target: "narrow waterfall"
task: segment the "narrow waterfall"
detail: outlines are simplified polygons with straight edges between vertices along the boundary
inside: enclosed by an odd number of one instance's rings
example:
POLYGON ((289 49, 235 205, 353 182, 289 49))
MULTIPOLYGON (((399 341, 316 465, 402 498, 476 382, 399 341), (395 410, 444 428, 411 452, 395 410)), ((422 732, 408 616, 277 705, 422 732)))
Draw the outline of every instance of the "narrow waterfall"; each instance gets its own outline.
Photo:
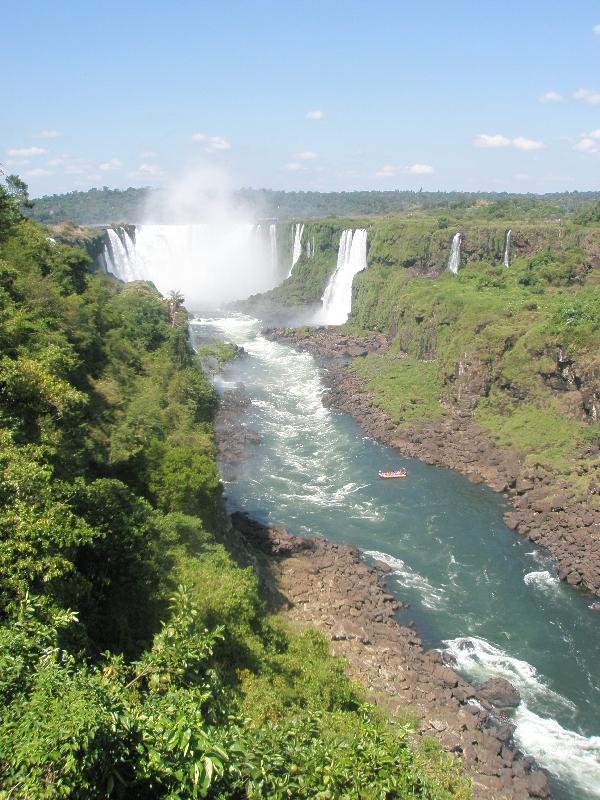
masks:
POLYGON ((252 294, 269 290, 279 283, 276 225, 255 225, 251 223, 226 223, 221 225, 213 224, 153 224, 136 226, 133 238, 125 227, 106 229, 106 240, 102 256, 107 270, 126 282, 140 280, 153 282, 162 295, 173 289, 182 292, 191 310, 246 298, 252 294))
POLYGON ((337 325, 345 323, 351 311, 353 278, 359 272, 367 267, 367 231, 363 229, 352 230, 348 229, 342 232, 339 245, 336 268, 329 281, 322 298, 322 309, 318 320, 328 325, 337 325))
POLYGON ((457 232, 452 239, 450 255, 448 260, 447 267, 452 273, 457 274, 460 266, 462 233, 461 232, 457 232))
POLYGON ((269 226, 269 232, 270 254, 272 274, 276 280, 278 273, 278 263, 277 240, 277 227, 275 223, 271 223, 269 226))
POLYGON ((301 256, 302 250, 302 237, 304 230, 304 224, 296 223, 294 229, 294 235, 292 255, 292 262, 288 276, 289 277, 291 275, 293 268, 301 256))
POLYGON ((505 243, 504 256, 503 260, 504 266, 508 268, 510 265, 510 251, 512 235, 512 231, 513 230, 509 229, 506 234, 505 243))

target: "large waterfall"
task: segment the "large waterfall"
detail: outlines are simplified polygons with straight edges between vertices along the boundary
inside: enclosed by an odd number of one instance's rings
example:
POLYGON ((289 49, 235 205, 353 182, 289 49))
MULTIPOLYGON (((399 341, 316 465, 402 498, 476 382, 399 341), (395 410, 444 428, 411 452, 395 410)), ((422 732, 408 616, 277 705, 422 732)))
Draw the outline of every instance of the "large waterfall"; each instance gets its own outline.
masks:
POLYGON ((452 239, 450 255, 448 261, 447 267, 452 273, 457 274, 460 266, 461 254, 461 248, 462 232, 457 232, 452 239))
POLYGON ((512 231, 513 230, 509 229, 506 234, 504 254, 503 262, 504 266, 508 268, 510 265, 510 251, 512 235, 512 231))
POLYGON ((144 225, 106 229, 106 240, 102 261, 107 270, 124 281, 142 280, 151 281, 164 294, 171 290, 182 292, 190 308, 197 309, 245 298, 252 294, 269 290, 279 283, 277 243, 277 229, 275 224, 238 223, 234 224, 202 224, 144 225))
POLYGON ((367 231, 363 229, 351 230, 343 230, 340 240, 336 268, 329 281, 322 298, 322 309, 319 315, 319 321, 328 325, 337 325, 345 323, 351 311, 353 277, 359 272, 367 267, 367 231))
POLYGON ((301 256, 302 250, 302 238, 304 230, 304 224, 297 223, 294 227, 294 234, 292 256, 292 262, 288 276, 289 277, 291 275, 293 268, 301 256))

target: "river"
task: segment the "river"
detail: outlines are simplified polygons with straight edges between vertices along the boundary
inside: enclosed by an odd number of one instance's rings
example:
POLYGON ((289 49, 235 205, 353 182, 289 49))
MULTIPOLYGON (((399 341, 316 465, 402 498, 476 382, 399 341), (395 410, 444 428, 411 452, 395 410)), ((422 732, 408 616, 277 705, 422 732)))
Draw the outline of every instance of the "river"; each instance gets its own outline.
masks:
POLYGON ((518 745, 551 772, 553 797, 571 800, 600 797, 600 615, 589 608, 591 599, 559 583, 552 559, 503 525, 502 517, 507 501, 486 487, 474 485, 457 473, 411 460, 367 437, 351 418, 322 406, 324 387, 320 370, 313 357, 261 336, 259 321, 242 315, 197 319, 191 325, 192 335, 221 337, 244 347, 247 354, 230 365, 215 383, 221 393, 243 382, 252 400, 243 420, 262 437, 244 461, 238 478, 225 486, 229 509, 246 511, 261 522, 281 522, 294 534, 316 533, 335 541, 356 544, 368 558, 384 559, 393 569, 388 579, 389 590, 411 605, 407 618, 415 620, 425 647, 445 648, 456 655, 459 671, 475 682, 494 675, 504 676, 520 690, 523 700, 513 716, 518 745), (407 480, 383 481, 377 478, 377 469, 392 469, 402 466, 408 468, 407 480))

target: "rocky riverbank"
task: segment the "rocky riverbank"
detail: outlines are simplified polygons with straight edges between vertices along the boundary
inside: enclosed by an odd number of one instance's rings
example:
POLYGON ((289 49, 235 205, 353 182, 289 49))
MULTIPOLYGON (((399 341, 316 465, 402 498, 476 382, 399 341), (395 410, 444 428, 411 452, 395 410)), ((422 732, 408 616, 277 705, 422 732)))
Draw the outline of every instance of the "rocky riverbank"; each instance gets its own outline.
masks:
POLYGON ((558 481, 540 467, 527 469, 516 451, 496 446, 474 419, 471 411, 463 406, 447 408, 444 418, 414 430, 406 429, 394 423, 384 411, 377 406, 361 380, 347 367, 353 358, 388 351, 388 340, 381 334, 374 333, 364 337, 355 337, 335 329, 293 330, 280 328, 267 331, 266 336, 310 352, 323 361, 325 382, 330 390, 323 400, 337 410, 350 414, 377 441, 398 448, 404 455, 461 472, 474 482, 483 482, 508 496, 514 508, 504 516, 507 526, 550 551, 557 561, 560 578, 573 586, 600 596, 600 510, 577 497, 569 483, 558 481))
POLYGON ((418 733, 435 737, 449 753, 460 757, 465 770, 472 777, 474 797, 488 800, 542 798, 549 796, 546 772, 537 768, 534 761, 518 752, 512 738, 514 728, 503 709, 519 702, 518 694, 504 681, 489 681, 479 688, 469 684, 447 664, 443 654, 436 651, 424 652, 419 636, 411 625, 400 624, 397 615, 402 606, 385 588, 386 576, 391 570, 383 563, 365 564, 356 547, 332 543, 318 537, 292 536, 280 525, 265 527, 240 514, 232 515, 232 547, 243 560, 255 567, 273 607, 297 623, 314 625, 323 631, 331 643, 332 652, 346 659, 348 673, 365 686, 370 700, 379 704, 392 717, 405 718, 407 714, 418 716, 418 733))

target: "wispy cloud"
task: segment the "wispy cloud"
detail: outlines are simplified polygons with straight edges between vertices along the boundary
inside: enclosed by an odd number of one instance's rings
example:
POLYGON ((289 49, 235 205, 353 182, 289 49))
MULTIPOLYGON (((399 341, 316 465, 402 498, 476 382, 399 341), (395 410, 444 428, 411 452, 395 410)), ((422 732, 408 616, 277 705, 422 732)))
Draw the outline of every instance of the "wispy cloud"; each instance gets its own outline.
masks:
POLYGON ((61 136, 59 131, 52 129, 43 129, 36 134, 34 138, 51 139, 55 139, 61 136))
POLYGON ((487 134, 483 133, 478 135, 473 139, 473 143, 476 147, 483 148, 500 148, 509 147, 512 141, 506 136, 499 134, 487 134))
POLYGON ((223 137, 215 135, 210 135, 203 133, 194 133, 191 138, 194 142, 204 143, 204 151, 208 153, 227 151, 231 149, 231 143, 223 137))
POLYGON ((512 147, 521 150, 530 151, 544 149, 546 146, 544 142, 532 139, 522 136, 518 136, 512 139, 507 137, 502 134, 486 134, 484 133, 477 136, 473 139, 473 145, 479 148, 489 149, 506 148, 512 147))
POLYGON ((432 166, 428 164, 416 163, 405 168, 405 173, 413 175, 420 175, 433 174, 435 170, 432 166))
POLYGON ((158 155, 156 152, 152 151, 146 151, 139 154, 139 158, 142 159, 152 159, 157 157, 158 155))
POLYGON ((540 101, 546 103, 555 103, 560 102, 564 99, 561 93, 551 90, 546 92, 540 97, 540 101))
POLYGON ((582 135, 579 139, 573 146, 574 149, 580 152, 588 154, 595 154, 600 152, 600 129, 597 129, 582 135))
POLYGON ((26 158, 33 157, 45 154, 47 151, 43 148, 35 146, 30 147, 14 148, 7 150, 7 154, 11 157, 20 158, 26 158))
POLYGON ((590 105, 596 105, 600 104, 600 91, 584 88, 580 88, 573 95, 575 99, 590 105))
POLYGON ((129 173, 129 176, 135 178, 145 178, 156 177, 162 174, 162 169, 157 163, 141 163, 135 171, 129 173))
POLYGON ((385 178, 393 177, 400 174, 419 175, 426 175, 435 173, 434 167, 428 164, 416 163, 408 166, 402 166, 390 164, 385 164, 375 173, 376 177, 385 178))
POLYGON ((307 151, 302 151, 298 153, 294 154, 293 159, 301 161, 308 161, 316 159, 320 156, 316 151, 305 150, 307 151))
POLYGON ((311 120, 323 120, 325 117, 325 113, 320 110, 313 110, 305 112, 305 118, 311 120))
POLYGON ((545 149, 546 147, 545 143, 539 140, 532 139, 522 136, 518 136, 512 140, 512 146, 518 149, 528 151, 532 151, 536 150, 545 149))
POLYGON ((600 36, 600 24, 595 24, 592 29, 594 34, 600 36))
POLYGON ((285 166, 286 170, 293 172, 301 171, 306 170, 306 166, 298 162, 290 161, 285 166))
POLYGON ((109 160, 98 165, 98 169, 103 172, 107 172, 116 170, 123 166, 122 162, 118 158, 113 158, 109 160))
POLYGON ((30 178, 43 177, 52 176, 53 172, 44 168, 35 168, 25 172, 24 174, 26 178, 30 178))

